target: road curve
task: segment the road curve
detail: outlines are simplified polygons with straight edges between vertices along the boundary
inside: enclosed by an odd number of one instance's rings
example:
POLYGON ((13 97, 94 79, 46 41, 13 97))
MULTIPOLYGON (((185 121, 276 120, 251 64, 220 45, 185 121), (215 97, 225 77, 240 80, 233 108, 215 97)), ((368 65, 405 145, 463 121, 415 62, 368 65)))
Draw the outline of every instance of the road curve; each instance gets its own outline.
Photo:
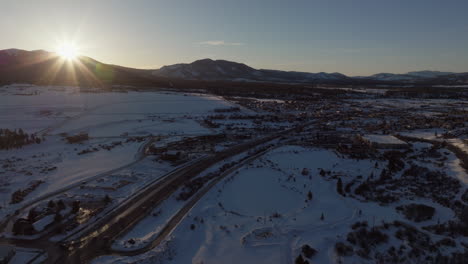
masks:
MULTIPOLYGON (((143 188, 137 193, 119 205, 113 210, 106 214, 79 233, 79 238, 67 241, 66 243, 68 250, 66 250, 57 243, 45 241, 45 245, 37 247, 42 249, 46 252, 48 257, 45 263, 86 263, 90 261, 94 258, 101 255, 112 254, 110 249, 111 241, 119 236, 131 228, 142 219, 157 205, 169 197, 175 191, 186 182, 208 168, 225 159, 246 151, 257 146, 309 125, 312 123, 307 123, 300 126, 278 132, 240 144, 210 156, 202 158, 181 168, 171 172, 148 186, 143 188)), ((199 199, 210 189, 204 189, 200 192, 194 197, 199 199)), ((207 187, 212 187, 217 182, 214 179, 207 187)), ((192 206, 196 203, 197 199, 194 199, 189 202, 192 206)), ((181 212, 180 219, 184 217, 184 212, 181 212)), ((37 246, 31 242, 30 247, 37 246)), ((190 210, 189 206, 186 210, 190 210)))
POLYGON ((143 190, 136 196, 120 206, 110 214, 95 225, 95 229, 85 234, 79 241, 70 241, 74 248, 68 253, 56 259, 55 263, 65 262, 66 263, 79 263, 88 262, 95 257, 102 255, 109 254, 111 241, 125 232, 142 219, 151 211, 153 207, 166 199, 188 180, 196 176, 203 171, 226 158, 233 156, 283 135, 279 133, 278 133, 235 146, 211 156, 206 157, 195 163, 175 171, 167 175, 160 181, 143 190))
POLYGON ((113 250, 112 254, 116 255, 129 256, 133 256, 137 255, 142 254, 158 246, 171 234, 184 218, 188 212, 192 209, 201 198, 217 184, 223 179, 241 167, 250 162, 256 159, 275 148, 280 146, 275 146, 267 149, 256 154, 255 155, 244 160, 240 163, 229 169, 211 181, 194 195, 166 224, 157 237, 148 244, 141 248, 131 251, 127 251, 113 250))

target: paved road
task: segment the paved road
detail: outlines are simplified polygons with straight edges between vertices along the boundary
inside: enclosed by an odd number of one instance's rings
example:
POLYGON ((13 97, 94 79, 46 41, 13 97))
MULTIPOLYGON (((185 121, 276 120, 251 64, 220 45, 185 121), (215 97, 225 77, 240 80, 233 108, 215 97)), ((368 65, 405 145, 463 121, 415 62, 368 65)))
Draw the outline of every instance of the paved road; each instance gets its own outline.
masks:
MULTIPOLYGON (((184 167, 175 170, 154 183, 149 185, 127 200, 106 215, 102 217, 97 221, 93 223, 92 227, 80 233, 78 238, 67 242, 68 251, 56 243, 45 241, 41 246, 37 246, 38 242, 28 241, 30 242, 10 241, 12 244, 40 248, 46 251, 48 256, 47 263, 86 263, 96 257, 101 255, 112 254, 110 247, 113 239, 118 237, 130 229, 142 219, 157 205, 166 199, 188 180, 217 163, 225 159, 241 153, 272 140, 308 125, 306 124, 297 128, 289 129, 276 133, 238 145, 199 160, 184 167)), ((173 225, 168 227, 166 233, 171 232, 176 223, 182 220, 186 212, 214 185, 216 181, 212 181, 202 192, 196 194, 187 207, 178 214, 178 218, 173 220, 173 225)), ((157 241, 151 244, 157 245, 157 241)))
POLYGON ((169 221, 164 227, 155 239, 148 244, 141 248, 135 250, 129 251, 112 250, 113 255, 114 254, 126 256, 133 256, 137 255, 142 254, 156 247, 162 243, 174 230, 178 225, 185 217, 188 212, 192 209, 201 198, 218 183, 223 179, 241 167, 250 162, 258 158, 274 148, 272 147, 260 152, 229 169, 210 182, 200 190, 178 211, 169 221))
POLYGON ((154 206, 165 200, 187 181, 196 176, 213 165, 225 159, 243 152, 264 143, 281 136, 281 134, 276 134, 235 146, 202 159, 197 162, 168 174, 162 180, 147 188, 141 191, 132 199, 123 204, 107 217, 102 219, 101 223, 94 225, 95 229, 85 235, 78 241, 71 241, 75 246, 69 253, 57 259, 56 263, 62 262, 69 263, 79 263, 88 262, 95 257, 101 255, 110 254, 110 249, 111 241, 124 233, 147 215, 152 210, 154 206))

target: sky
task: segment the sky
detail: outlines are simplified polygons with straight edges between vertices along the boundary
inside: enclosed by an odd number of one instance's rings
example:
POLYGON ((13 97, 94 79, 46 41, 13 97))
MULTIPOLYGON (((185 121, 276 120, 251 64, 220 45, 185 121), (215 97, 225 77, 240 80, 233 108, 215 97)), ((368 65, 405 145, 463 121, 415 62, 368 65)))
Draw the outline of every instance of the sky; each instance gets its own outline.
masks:
POLYGON ((468 0, 252 0, 40 0, 0 0, 0 49, 17 48, 29 50, 41 49, 54 51, 64 43, 71 43, 79 49, 79 53, 107 63, 139 68, 154 68, 177 63, 188 63, 202 58, 223 59, 244 63, 255 68, 316 72, 339 72, 352 76, 373 74, 383 72, 401 73, 418 70, 434 70, 460 72, 468 72, 468 0))

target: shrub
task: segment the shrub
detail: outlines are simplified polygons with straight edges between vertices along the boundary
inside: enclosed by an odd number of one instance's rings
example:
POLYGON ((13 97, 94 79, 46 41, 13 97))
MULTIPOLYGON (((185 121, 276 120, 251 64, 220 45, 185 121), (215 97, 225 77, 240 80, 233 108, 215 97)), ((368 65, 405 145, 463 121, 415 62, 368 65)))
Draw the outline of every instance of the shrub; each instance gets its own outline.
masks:
POLYGON ((82 133, 72 136, 67 136, 66 139, 69 144, 71 144, 80 143, 89 139, 89 137, 87 133, 82 133))
POLYGON ((310 259, 312 257, 317 253, 317 250, 316 250, 308 245, 309 244, 306 244, 302 246, 302 253, 305 257, 310 259))
POLYGON ((419 222, 432 219, 433 216, 435 212, 435 208, 433 207, 422 204, 410 204, 408 205, 396 207, 397 211, 401 211, 405 216, 408 219, 417 222, 419 222))
POLYGON ((345 244, 346 243, 339 242, 335 244, 335 249, 336 253, 340 256, 350 256, 352 255, 354 251, 352 247, 345 244))

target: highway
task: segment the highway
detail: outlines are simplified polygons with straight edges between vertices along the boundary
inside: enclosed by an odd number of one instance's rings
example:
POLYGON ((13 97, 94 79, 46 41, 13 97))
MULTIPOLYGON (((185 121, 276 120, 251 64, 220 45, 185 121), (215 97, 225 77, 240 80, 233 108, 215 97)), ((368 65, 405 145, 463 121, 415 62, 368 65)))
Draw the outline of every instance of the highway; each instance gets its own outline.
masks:
POLYGON ((217 177, 210 182, 195 194, 169 221, 154 240, 150 243, 141 248, 135 250, 129 251, 125 251, 113 250, 111 253, 126 256, 133 256, 137 255, 142 254, 156 247, 162 243, 174 230, 187 214, 206 193, 210 190, 218 183, 223 179, 232 173, 246 164, 258 158, 274 148, 280 147, 278 146, 271 147, 246 159, 233 167, 227 170, 217 177))
MULTIPOLYGON (((45 251, 48 257, 46 263, 89 263, 93 258, 103 255, 117 253, 110 250, 112 241, 128 231, 148 214, 156 206, 165 200, 187 181, 219 162, 277 138, 304 127, 310 124, 305 124, 295 128, 288 129, 240 144, 190 163, 169 173, 143 188, 110 211, 75 234, 64 241, 55 243, 47 240, 22 241, 16 240, 0 240, 0 243, 4 243, 33 248, 39 248, 45 251)), ((142 251, 151 249, 165 239, 185 216, 185 215, 207 191, 226 175, 228 170, 195 194, 189 202, 179 211, 156 239, 147 248, 142 251)), ((257 158, 261 153, 249 158, 257 158)))
POLYGON ((160 203, 165 200, 187 181, 194 177, 215 164, 225 159, 236 155, 279 137, 283 134, 278 133, 261 138, 253 140, 249 142, 235 146, 202 159, 197 162, 170 173, 161 180, 140 191, 137 195, 123 203, 110 214, 97 223, 93 225, 94 228, 85 234, 83 234, 79 240, 70 241, 71 249, 68 253, 63 255, 53 263, 65 262, 66 263, 85 263, 100 255, 111 254, 110 246, 113 240, 126 232, 142 219, 156 206, 160 203))

